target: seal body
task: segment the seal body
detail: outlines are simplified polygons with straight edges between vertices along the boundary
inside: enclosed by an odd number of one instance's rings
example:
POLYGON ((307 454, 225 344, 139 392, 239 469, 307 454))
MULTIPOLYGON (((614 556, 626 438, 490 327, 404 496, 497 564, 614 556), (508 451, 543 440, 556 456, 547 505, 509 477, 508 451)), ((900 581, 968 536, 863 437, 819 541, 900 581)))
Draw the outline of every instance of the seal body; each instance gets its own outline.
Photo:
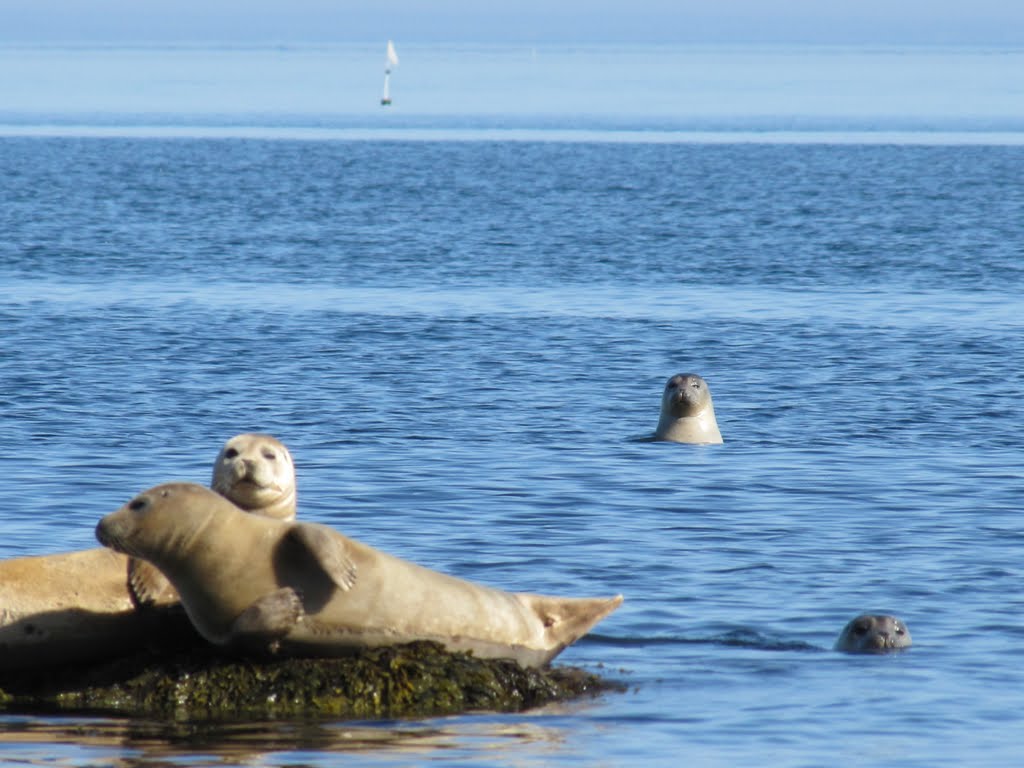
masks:
POLYGON ((704 379, 697 374, 689 373, 680 373, 669 378, 663 392, 659 422, 653 437, 655 441, 707 444, 719 444, 723 441, 716 419, 710 391, 704 379))
POLYGON ((225 499, 198 485, 174 483, 151 488, 99 522, 96 535, 101 543, 132 556, 145 558, 158 567, 178 590, 186 612, 199 633, 215 644, 267 647, 293 655, 337 655, 358 647, 396 644, 418 640, 434 640, 450 650, 470 651, 484 658, 512 658, 524 666, 542 666, 618 607, 623 597, 587 599, 504 592, 424 568, 376 550, 324 526, 247 515, 225 499))
POLYGON ((0 672, 19 672, 38 667, 116 657, 142 647, 155 626, 163 623, 165 604, 158 604, 159 615, 141 616, 135 609, 126 584, 127 557, 100 547, 88 550, 41 556, 22 557, 0 561, 0 672))
POLYGON ((849 621, 840 634, 834 645, 834 650, 850 653, 886 653, 911 647, 912 642, 910 633, 904 622, 894 616, 885 614, 862 614, 849 621))

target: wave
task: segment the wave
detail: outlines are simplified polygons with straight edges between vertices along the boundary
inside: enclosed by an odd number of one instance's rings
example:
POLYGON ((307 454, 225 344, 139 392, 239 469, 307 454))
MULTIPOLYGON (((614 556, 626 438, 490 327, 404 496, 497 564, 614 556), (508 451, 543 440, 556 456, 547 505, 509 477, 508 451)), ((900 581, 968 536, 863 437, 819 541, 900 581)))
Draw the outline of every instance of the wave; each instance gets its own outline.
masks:
POLYGON ((766 651, 823 652, 827 649, 809 643, 773 637, 751 629, 739 629, 705 637, 697 637, 662 635, 646 637, 642 636, 625 637, 591 633, 580 639, 577 643, 610 645, 623 648, 669 646, 704 645, 746 648, 766 651))

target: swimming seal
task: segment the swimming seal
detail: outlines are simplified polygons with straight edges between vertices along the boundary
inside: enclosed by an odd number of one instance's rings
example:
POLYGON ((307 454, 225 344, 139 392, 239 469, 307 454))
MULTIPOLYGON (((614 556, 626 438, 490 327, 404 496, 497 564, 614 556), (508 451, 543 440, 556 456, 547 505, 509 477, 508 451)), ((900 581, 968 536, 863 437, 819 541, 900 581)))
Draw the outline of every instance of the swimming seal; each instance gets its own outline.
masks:
POLYGON ((246 514, 226 499, 197 484, 169 483, 147 490, 97 523, 96 536, 101 543, 123 553, 149 560, 167 576, 180 595, 186 612, 199 633, 213 644, 274 650, 283 654, 323 656, 349 653, 353 648, 432 640, 453 651, 470 651, 483 658, 513 658, 523 666, 543 666, 621 604, 622 596, 594 599, 557 597, 505 592, 443 574, 385 554, 323 525, 285 521, 246 514))
POLYGON ((850 653, 886 653, 900 650, 910 647, 912 643, 910 633, 904 622, 892 615, 880 614, 862 614, 848 622, 834 644, 834 650, 850 653))
POLYGON ((662 441, 703 444, 721 444, 723 440, 716 421, 710 390, 702 377, 692 373, 680 373, 669 378, 663 392, 659 422, 653 437, 653 441, 662 441))
MULTIPOLYGON (((290 453, 284 444, 270 435, 259 433, 243 433, 229 438, 222 447, 214 463, 211 488, 247 512, 285 520, 295 519, 297 494, 294 463, 290 453)), ((150 606, 176 602, 178 596, 165 577, 154 566, 143 560, 132 558, 128 564, 128 584, 132 599, 136 606, 150 606)))

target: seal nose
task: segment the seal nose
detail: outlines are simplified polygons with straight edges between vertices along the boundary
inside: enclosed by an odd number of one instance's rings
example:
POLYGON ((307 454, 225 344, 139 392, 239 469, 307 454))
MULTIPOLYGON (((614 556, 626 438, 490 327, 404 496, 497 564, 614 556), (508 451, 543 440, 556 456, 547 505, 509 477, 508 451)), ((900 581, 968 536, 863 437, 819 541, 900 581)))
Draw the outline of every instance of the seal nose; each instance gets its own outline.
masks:
POLYGON ((116 525, 104 517, 97 524, 94 533, 97 540, 100 544, 116 551, 121 551, 120 540, 116 530, 116 525))

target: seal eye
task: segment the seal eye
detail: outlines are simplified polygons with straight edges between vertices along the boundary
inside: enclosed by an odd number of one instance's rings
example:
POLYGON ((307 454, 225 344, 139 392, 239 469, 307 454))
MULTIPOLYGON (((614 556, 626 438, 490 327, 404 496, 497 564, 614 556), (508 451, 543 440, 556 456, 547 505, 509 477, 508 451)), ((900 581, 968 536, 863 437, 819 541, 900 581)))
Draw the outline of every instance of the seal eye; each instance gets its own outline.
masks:
POLYGON ((267 460, 272 461, 276 461, 276 454, 272 451, 268 450, 264 450, 262 454, 267 460))
POLYGON ((233 448, 228 448, 224 453, 225 458, 232 459, 238 456, 238 451, 233 448))
POLYGON ((130 510, 138 512, 146 508, 148 504, 147 500, 142 498, 137 498, 131 502, 130 501, 129 508, 130 510))
POLYGON ((853 633, 859 636, 867 633, 869 629, 869 622, 865 621, 860 621, 855 624, 853 628, 853 633))

